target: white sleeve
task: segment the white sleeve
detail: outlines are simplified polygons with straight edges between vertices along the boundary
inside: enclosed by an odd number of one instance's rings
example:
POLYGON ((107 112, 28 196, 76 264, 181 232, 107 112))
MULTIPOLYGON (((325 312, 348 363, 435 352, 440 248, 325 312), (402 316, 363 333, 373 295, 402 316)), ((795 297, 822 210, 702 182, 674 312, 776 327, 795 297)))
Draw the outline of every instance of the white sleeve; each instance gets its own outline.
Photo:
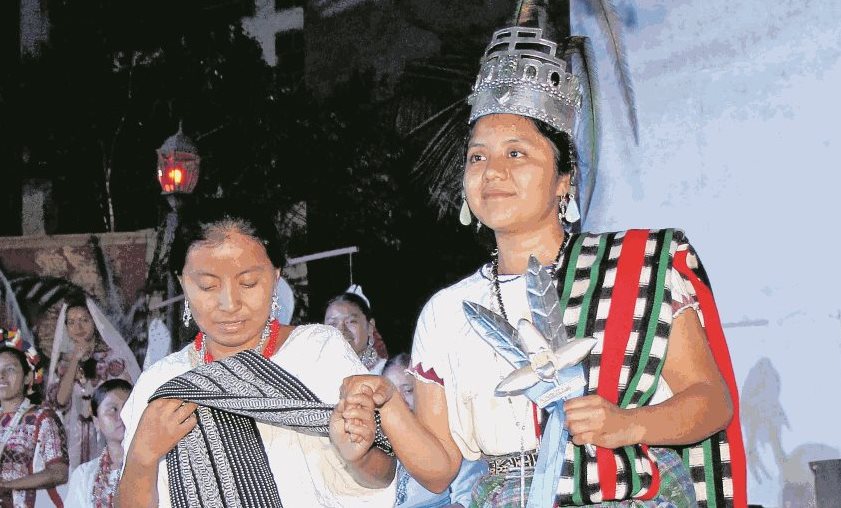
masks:
MULTIPOLYGON (((91 472, 90 463, 79 465, 71 474, 67 486, 67 494, 64 500, 65 506, 77 508, 92 508, 92 504, 91 500, 93 487, 91 479, 91 472)), ((95 464, 94 470, 98 468, 98 459, 91 462, 95 464)))
POLYGON ((339 389, 345 377, 361 374, 369 374, 367 370, 339 331, 335 327, 324 325, 306 325, 285 348, 281 348, 271 359, 295 376, 319 397, 324 403, 337 404, 339 397, 339 389))
POLYGON ((185 351, 184 350, 172 354, 159 361, 140 374, 122 410, 121 417, 125 427, 125 433, 123 441, 123 451, 127 454, 142 415, 148 404, 148 400, 158 388, 166 382, 188 371, 190 367, 185 351))
MULTIPOLYGON (((125 428, 124 438, 122 444, 125 458, 129 450, 141 416, 146 407, 149 394, 145 393, 144 387, 148 382, 147 371, 141 374, 128 398, 124 404, 121 413, 121 418, 124 424, 125 428), (140 392, 144 392, 141 396, 140 392)), ((122 468, 125 469, 125 461, 122 468)))
MULTIPOLYGON (((288 437, 299 445, 299 450, 287 450, 286 457, 290 458, 300 452, 303 462, 302 467, 297 467, 287 475, 277 478, 279 489, 288 481, 299 482, 311 482, 316 499, 312 500, 301 498, 301 503, 342 507, 392 507, 394 500, 396 484, 393 480, 388 487, 381 489, 372 489, 360 486, 345 468, 344 463, 328 437, 310 435, 305 433, 296 432, 288 437)), ((286 347, 282 348, 272 359, 299 379, 325 403, 332 404, 338 402, 340 386, 345 377, 358 374, 368 374, 367 370, 338 330, 327 325, 308 325, 286 347)), ((290 499, 295 499, 291 488, 282 491, 290 495, 290 499)))
POLYGON ((687 251, 687 264, 690 269, 696 270, 700 267, 700 263, 694 249, 689 242, 682 231, 676 230, 674 235, 673 244, 670 248, 672 256, 670 262, 667 284, 671 291, 672 301, 672 318, 673 320, 687 309, 692 309, 698 313, 703 324, 703 318, 699 311, 699 303, 692 283, 673 265, 674 257, 678 252, 687 251))
POLYGON ((452 378, 449 363, 446 357, 446 351, 441 347, 442 331, 440 330, 433 298, 424 307, 418 319, 413 339, 411 359, 411 364, 409 370, 419 381, 427 383, 435 383, 443 387, 447 380, 452 378))
MULTIPOLYGON (((122 445, 126 458, 129 450, 143 413, 148 405, 148 400, 159 386, 171 379, 189 370, 190 366, 183 351, 174 353, 161 360, 142 373, 139 377, 121 412, 121 417, 125 426, 125 433, 122 445)), ((171 505, 167 485, 166 458, 164 457, 159 461, 157 486, 159 503, 159 507, 167 507, 171 505)), ((122 466, 125 468, 126 460, 122 466)))

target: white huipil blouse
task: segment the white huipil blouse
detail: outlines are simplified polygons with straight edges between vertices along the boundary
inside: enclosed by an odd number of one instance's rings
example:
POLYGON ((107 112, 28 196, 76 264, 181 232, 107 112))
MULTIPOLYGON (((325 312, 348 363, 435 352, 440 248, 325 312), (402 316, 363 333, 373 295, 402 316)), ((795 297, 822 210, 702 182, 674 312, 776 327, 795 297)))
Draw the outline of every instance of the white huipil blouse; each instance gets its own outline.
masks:
MULTIPOLYGON (((327 437, 316 436, 257 422, 282 503, 287 507, 390 507, 394 504, 395 482, 382 489, 370 489, 358 485, 345 468, 343 461, 327 437)), ((346 376, 368 373, 339 331, 330 326, 314 324, 296 327, 271 360, 295 376, 324 402, 334 404, 338 401, 340 384, 346 376)), ((123 409, 122 418, 126 425, 126 433, 123 446, 127 452, 149 398, 157 388, 167 381, 190 370, 190 344, 185 348, 162 359, 143 372, 123 409)), ((167 476, 166 458, 159 463, 158 480, 158 493, 161 507, 171 507, 167 476)))
MULTIPOLYGON (((465 460, 476 460, 483 456, 497 456, 537 449, 538 441, 533 405, 525 396, 500 397, 493 394, 498 383, 513 371, 513 367, 493 350, 472 328, 465 317, 462 301, 472 301, 499 313, 498 304, 493 296, 491 266, 486 264, 473 274, 435 294, 425 305, 419 317, 414 337, 410 370, 419 381, 443 384, 446 396, 450 431, 465 460)), ((528 305, 525 277, 517 275, 501 275, 499 279, 503 303, 509 322, 515 327, 521 318, 532 320, 528 305)), ((687 308, 697 307, 694 294, 683 277, 674 268, 668 277, 674 301, 674 316, 687 308)), ((662 379, 650 404, 659 403, 673 395, 662 379)), ((567 314, 563 317, 567 325, 574 323, 578 317, 567 314)))

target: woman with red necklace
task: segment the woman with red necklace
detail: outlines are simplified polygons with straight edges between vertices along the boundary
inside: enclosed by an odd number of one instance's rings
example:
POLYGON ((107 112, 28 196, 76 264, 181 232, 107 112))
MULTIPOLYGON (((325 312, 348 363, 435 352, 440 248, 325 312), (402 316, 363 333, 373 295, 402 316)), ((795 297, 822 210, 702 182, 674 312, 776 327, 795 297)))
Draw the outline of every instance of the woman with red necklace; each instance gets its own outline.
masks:
POLYGON ((339 332, 326 325, 285 326, 270 318, 278 300, 272 295, 285 260, 274 223, 243 207, 216 203, 185 211, 170 252, 170 266, 178 277, 185 294, 184 325, 193 319, 200 330, 192 344, 152 365, 141 376, 124 408, 126 464, 119 488, 119 507, 220 505, 305 507, 324 506, 392 506, 394 497, 394 459, 383 451, 356 443, 348 431, 363 432, 374 427, 373 416, 360 410, 358 427, 331 416, 332 403, 338 401, 340 383, 345 376, 368 372, 339 332))
POLYGON ((56 413, 49 407, 31 403, 27 395, 32 386, 38 359, 34 349, 25 347, 26 353, 19 348, 22 341, 0 342, 0 401, 2 408, 0 419, 0 508, 13 507, 27 508, 35 506, 36 490, 50 488, 66 483, 68 472, 68 457, 64 429, 56 413))

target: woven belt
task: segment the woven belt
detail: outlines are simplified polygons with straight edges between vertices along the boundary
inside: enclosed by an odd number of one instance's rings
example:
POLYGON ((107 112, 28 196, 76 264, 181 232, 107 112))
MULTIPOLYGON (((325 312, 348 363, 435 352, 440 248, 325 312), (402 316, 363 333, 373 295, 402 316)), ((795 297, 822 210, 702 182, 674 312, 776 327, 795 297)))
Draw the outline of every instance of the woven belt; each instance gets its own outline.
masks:
POLYGON ((538 453, 535 449, 524 452, 519 452, 498 456, 487 456, 483 457, 488 461, 490 475, 499 475, 520 474, 521 466, 525 473, 529 476, 533 473, 535 465, 537 461, 538 453))

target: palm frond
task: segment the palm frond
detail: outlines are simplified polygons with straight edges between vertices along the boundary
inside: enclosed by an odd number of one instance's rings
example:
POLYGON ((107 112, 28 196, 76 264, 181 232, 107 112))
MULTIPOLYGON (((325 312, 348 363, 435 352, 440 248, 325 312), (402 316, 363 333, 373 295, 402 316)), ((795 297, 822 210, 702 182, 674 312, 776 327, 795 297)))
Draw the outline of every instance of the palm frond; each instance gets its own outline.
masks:
POLYGON ((29 275, 14 278, 10 280, 11 287, 22 309, 30 322, 35 322, 40 315, 48 311, 53 305, 71 296, 78 297, 85 294, 84 290, 79 286, 63 278, 47 276, 29 275))
POLYGON ((119 287, 115 279, 115 275, 111 267, 111 263, 107 259, 100 243, 99 239, 96 235, 92 235, 89 240, 94 256, 94 260, 105 289, 105 312, 113 324, 118 324, 118 329, 124 332, 123 311, 122 298, 119 291, 119 287))
POLYGON ((581 222, 582 226, 586 221, 596 183, 598 172, 598 159, 600 148, 601 129, 598 98, 599 94, 599 86, 592 47, 587 37, 575 36, 568 39, 563 50, 564 58, 571 63, 574 72, 579 78, 582 88, 582 113, 575 143, 577 154, 577 161, 578 171, 577 180, 578 192, 576 196, 582 218, 581 222))
POLYGON ((445 114, 443 110, 433 116, 437 121, 423 124, 423 128, 414 130, 415 134, 426 128, 438 127, 424 147, 413 168, 413 173, 420 176, 429 187, 431 201, 438 205, 439 216, 444 217, 457 203, 460 195, 464 157, 464 145, 469 132, 469 126, 467 122, 469 107, 463 99, 449 106, 445 114))
POLYGON ((608 43, 612 62, 619 82, 620 90, 627 108, 628 121, 632 130, 635 142, 639 143, 639 134, 637 113, 634 92, 624 42, 620 30, 622 25, 614 4, 609 0, 584 0, 592 10, 596 21, 608 38, 608 43))
POLYGON ((4 328, 14 328, 18 329, 24 339, 31 342, 33 341, 31 332, 26 317, 23 312, 15 294, 12 285, 3 272, 0 269, 0 301, 4 302, 1 308, 3 317, 8 321, 1 323, 4 328))

